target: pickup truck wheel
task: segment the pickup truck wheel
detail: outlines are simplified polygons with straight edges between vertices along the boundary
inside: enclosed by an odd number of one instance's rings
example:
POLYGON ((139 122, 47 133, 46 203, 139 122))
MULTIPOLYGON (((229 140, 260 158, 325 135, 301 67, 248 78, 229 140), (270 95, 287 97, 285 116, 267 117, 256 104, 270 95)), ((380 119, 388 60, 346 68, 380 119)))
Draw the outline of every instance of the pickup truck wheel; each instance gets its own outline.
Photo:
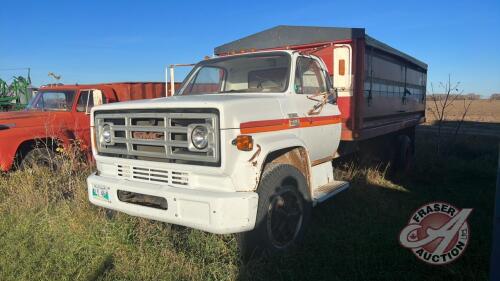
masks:
POLYGON ((254 230, 240 234, 239 237, 240 250, 244 260, 264 252, 271 255, 283 253, 288 251, 298 244, 302 239, 311 214, 312 205, 307 196, 307 183, 305 178, 301 172, 293 166, 285 164, 270 164, 265 169, 257 191, 259 195, 259 199, 256 222, 254 230))
POLYGON ((55 153, 50 149, 46 148, 42 148, 36 147, 28 152, 23 158, 19 166, 21 170, 24 170, 32 168, 36 166, 43 166, 47 167, 52 170, 56 170, 58 165, 56 164, 55 153))

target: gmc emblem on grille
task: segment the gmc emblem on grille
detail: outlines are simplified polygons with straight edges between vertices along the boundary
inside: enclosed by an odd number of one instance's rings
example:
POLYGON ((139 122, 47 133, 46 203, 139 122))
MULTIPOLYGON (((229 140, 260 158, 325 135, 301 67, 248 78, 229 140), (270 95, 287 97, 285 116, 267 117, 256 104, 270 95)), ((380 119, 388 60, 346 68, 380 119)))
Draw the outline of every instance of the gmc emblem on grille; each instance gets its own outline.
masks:
POLYGON ((132 134, 133 138, 139 139, 156 140, 162 140, 164 136, 164 133, 158 132, 133 132, 132 134))

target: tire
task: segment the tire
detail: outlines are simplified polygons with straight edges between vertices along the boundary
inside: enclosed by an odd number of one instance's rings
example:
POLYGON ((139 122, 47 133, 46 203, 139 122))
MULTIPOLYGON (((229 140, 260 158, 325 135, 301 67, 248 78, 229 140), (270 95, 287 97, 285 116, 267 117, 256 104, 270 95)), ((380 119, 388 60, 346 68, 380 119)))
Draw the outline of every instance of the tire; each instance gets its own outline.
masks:
POLYGON ((307 192, 307 182, 303 174, 296 167, 286 164, 268 164, 264 170, 257 192, 259 197, 255 228, 251 231, 242 233, 238 236, 240 251, 244 260, 263 254, 267 254, 272 255, 285 253, 296 247, 302 240, 307 226, 309 222, 312 209, 312 204, 307 192))
POLYGON ((415 162, 414 155, 414 143, 410 137, 406 135, 399 135, 397 138, 397 149, 394 161, 394 167, 396 171, 407 173, 411 172, 415 162))
POLYGON ((36 166, 43 166, 47 167, 52 170, 56 170, 58 167, 55 157, 55 153, 49 148, 45 148, 35 147, 26 154, 23 158, 19 166, 21 170, 31 169, 36 166))

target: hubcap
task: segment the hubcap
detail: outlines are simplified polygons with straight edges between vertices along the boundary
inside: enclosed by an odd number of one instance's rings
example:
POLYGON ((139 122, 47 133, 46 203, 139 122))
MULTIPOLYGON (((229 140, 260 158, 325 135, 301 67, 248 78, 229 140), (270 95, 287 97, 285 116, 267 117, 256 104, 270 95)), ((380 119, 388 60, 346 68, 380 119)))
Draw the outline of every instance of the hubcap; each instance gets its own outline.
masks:
POLYGON ((291 244, 296 238, 302 226, 303 214, 303 203, 298 193, 294 190, 290 188, 285 188, 280 191, 271 198, 268 210, 267 223, 267 228, 269 237, 273 245, 278 248, 285 248, 291 244))

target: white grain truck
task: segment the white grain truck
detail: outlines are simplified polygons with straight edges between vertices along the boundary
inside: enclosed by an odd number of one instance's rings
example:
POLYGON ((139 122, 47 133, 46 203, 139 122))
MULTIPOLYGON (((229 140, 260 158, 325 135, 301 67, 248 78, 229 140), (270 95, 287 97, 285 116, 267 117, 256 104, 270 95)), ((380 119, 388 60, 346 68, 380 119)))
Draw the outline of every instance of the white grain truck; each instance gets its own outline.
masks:
POLYGON ((88 177, 88 196, 93 204, 132 215, 185 226, 219 234, 239 233, 245 251, 259 247, 272 252, 286 251, 303 236, 313 206, 348 188, 348 183, 336 180, 333 175, 332 160, 355 150, 361 143, 383 138, 392 144, 398 162, 404 166, 412 158, 415 126, 424 120, 427 65, 366 35, 364 29, 346 28, 279 26, 215 48, 215 57, 199 62, 186 77, 180 89, 172 97, 99 106, 92 110, 93 151, 97 165, 97 172, 88 177))

